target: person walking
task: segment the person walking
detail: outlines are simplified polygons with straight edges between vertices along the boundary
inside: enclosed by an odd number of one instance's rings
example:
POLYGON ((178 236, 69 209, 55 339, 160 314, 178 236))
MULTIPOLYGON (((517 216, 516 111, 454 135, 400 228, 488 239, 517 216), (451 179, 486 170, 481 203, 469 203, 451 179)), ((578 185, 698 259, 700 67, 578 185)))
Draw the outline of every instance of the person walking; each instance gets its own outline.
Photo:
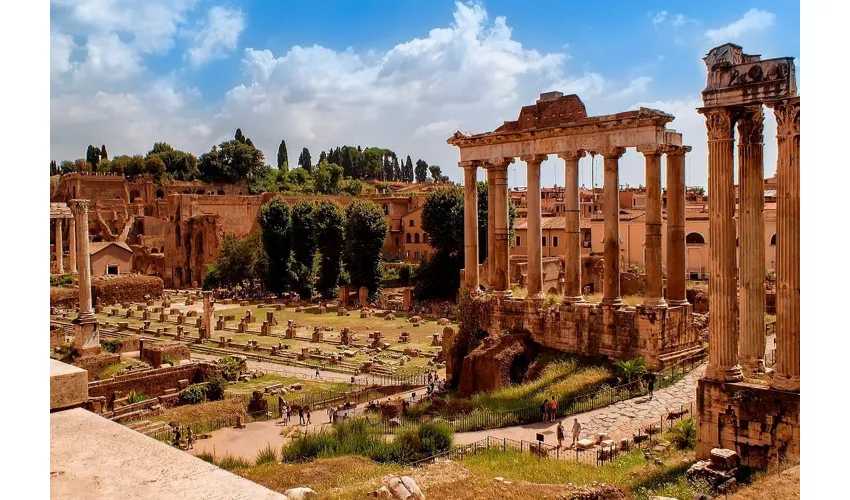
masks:
POLYGON ((319 379, 320 377, 320 370, 318 365, 317 364, 315 371, 315 379, 319 379))
POLYGON ((552 421, 556 420, 557 418, 558 403, 557 399, 553 396, 551 401, 550 408, 550 417, 552 421))
POLYGON ((580 435, 581 429, 581 425, 575 417, 574 422, 572 429, 572 436, 573 440, 572 445, 571 447, 575 447, 580 435))
POLYGON ((180 446, 181 434, 179 428, 180 427, 175 427, 175 432, 174 436, 173 445, 174 446, 179 448, 180 446))
POLYGON ((331 423, 334 423, 334 412, 335 414, 333 407, 329 405, 327 410, 330 424, 331 423))
POLYGON ((541 405, 542 420, 544 423, 548 422, 548 418, 549 403, 547 398, 541 405))
POLYGON ((649 399, 652 399, 654 394, 654 388, 656 376, 652 371, 648 375, 648 383, 649 399))
POLYGON ((286 408, 286 403, 284 399, 279 395, 278 399, 279 413, 279 418, 284 419, 286 408))
POLYGON ((193 449, 193 441, 194 441, 192 432, 191 427, 187 427, 187 449, 193 449))
POLYGON ((287 403, 286 406, 286 418, 285 423, 288 424, 291 422, 291 410, 292 412, 291 404, 287 403))
POLYGON ((304 410, 302 406, 299 406, 298 410, 299 420, 299 425, 304 425, 305 420, 304 419, 304 410))
POLYGON ((564 428, 561 421, 559 421, 556 429, 557 433, 558 448, 562 448, 562 444, 565 437, 565 433, 564 428))
POLYGON ((308 406, 306 409, 306 417, 307 421, 306 423, 307 425, 311 425, 311 414, 310 409, 308 406))

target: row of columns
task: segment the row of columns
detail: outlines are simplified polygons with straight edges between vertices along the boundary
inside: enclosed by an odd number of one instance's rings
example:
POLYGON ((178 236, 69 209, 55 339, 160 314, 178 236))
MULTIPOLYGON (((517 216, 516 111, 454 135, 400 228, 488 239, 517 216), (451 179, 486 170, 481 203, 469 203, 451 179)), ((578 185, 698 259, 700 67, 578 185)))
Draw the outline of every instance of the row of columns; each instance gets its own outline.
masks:
MULTIPOLYGON (((62 218, 53 218, 54 223, 55 255, 58 274, 64 274, 63 249, 63 243, 62 218)), ((75 218, 68 219, 69 251, 69 263, 70 267, 69 272, 76 273, 78 266, 76 260, 76 241, 75 218)))
MULTIPOLYGON (((765 337, 764 329, 765 287, 763 192, 763 111, 760 105, 699 109, 705 116, 708 135, 709 213, 710 249, 709 338, 710 346, 706 378, 721 381, 738 381, 764 372, 765 337), (739 139, 738 152, 740 191, 738 229, 740 248, 739 278, 735 276, 736 238, 734 175, 734 128, 737 123, 739 139)), ((776 342, 777 358, 771 384, 776 389, 799 391, 800 364, 799 239, 800 190, 799 171, 799 96, 770 103, 776 117, 778 149, 777 170, 776 254, 777 296, 776 342)))
MULTIPOLYGON (((657 308, 687 304, 685 292, 685 242, 684 219, 685 196, 684 155, 692 149, 687 146, 652 145, 638 148, 646 157, 647 198, 646 233, 647 269, 647 290, 645 306, 657 308), (662 154, 667 154, 668 219, 667 244, 668 289, 665 301, 663 290, 662 251, 662 200, 660 163, 662 154)), ((465 286, 473 289, 479 286, 478 263, 477 167, 483 167, 487 171, 488 193, 488 280, 496 292, 506 292, 509 288, 509 248, 507 168, 514 158, 501 158, 483 161, 465 161, 458 163, 464 170, 465 192, 465 286)), ((619 160, 625 152, 624 147, 615 147, 596 152, 604 157, 604 276, 602 305, 616 307, 623 305, 620 295, 619 194, 619 160)), ((564 261, 565 286, 564 303, 583 302, 581 286, 581 247, 578 161, 587 154, 584 150, 557 153, 565 163, 565 205, 566 235, 564 261)), ((540 183, 540 165, 549 155, 541 154, 520 157, 527 165, 527 256, 527 297, 542 299, 542 241, 540 183)))

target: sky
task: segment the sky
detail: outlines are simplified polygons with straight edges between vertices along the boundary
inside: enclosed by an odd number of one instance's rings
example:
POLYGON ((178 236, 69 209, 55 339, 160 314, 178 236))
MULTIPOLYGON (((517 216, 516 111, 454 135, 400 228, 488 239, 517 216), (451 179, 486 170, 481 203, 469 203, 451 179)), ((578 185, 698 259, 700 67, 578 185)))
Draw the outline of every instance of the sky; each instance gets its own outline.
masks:
MULTIPOLYGON (((157 140, 200 156, 221 141, 231 139, 238 126, 265 155, 266 162, 275 166, 278 144, 285 139, 292 165, 304 146, 317 158, 320 150, 343 145, 380 146, 439 166, 454 182, 462 181, 458 149, 445 143, 456 130, 482 133, 516 119, 522 106, 533 104, 542 92, 577 93, 592 116, 650 107, 676 115, 668 127, 683 133, 683 142, 694 147, 687 160, 687 185, 707 185, 705 120, 696 112, 706 75, 702 58, 711 47, 731 41, 764 58, 794 56, 800 91, 800 2, 773 1, 649 2, 496 1, 460 2, 438 0, 372 1, 126 0, 50 0, 50 46, 51 158, 57 161, 84 158, 87 145, 106 145, 110 155, 145 154, 157 140)), ((640 154, 630 149, 621 160, 620 183, 636 186, 644 183, 644 161, 640 154)), ((765 110, 765 176, 773 175, 776 160, 775 125, 771 110, 765 110)), ((542 186, 563 185, 563 162, 553 155, 542 166, 542 186)), ((525 186, 525 164, 517 159, 508 172, 510 186, 525 186)), ((580 162, 580 183, 591 186, 590 157, 580 162)), ((601 185, 601 158, 596 159, 596 185, 601 185)))

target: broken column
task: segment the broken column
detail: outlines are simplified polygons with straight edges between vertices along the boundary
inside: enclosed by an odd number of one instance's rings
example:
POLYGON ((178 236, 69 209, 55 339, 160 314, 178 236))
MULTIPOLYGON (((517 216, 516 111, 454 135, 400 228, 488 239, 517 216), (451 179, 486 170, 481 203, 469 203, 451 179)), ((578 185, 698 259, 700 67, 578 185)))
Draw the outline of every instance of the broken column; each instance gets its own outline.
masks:
POLYGON ((368 307, 369 303, 369 291, 367 287, 361 286, 358 291, 358 296, 360 303, 360 307, 368 307))
MULTIPOLYGON (((70 201, 76 222, 77 235, 76 239, 79 246, 77 253, 77 265, 79 276, 79 316, 74 320, 75 326, 75 340, 74 347, 78 355, 94 354, 99 353, 101 348, 99 334, 98 321, 92 310, 91 281, 91 269, 89 253, 88 222, 88 210, 89 200, 74 199, 70 201)), ((61 250, 61 240, 58 246, 61 250)))
POLYGON ((203 291, 203 323, 202 323, 205 333, 205 338, 210 339, 212 331, 212 312, 213 307, 212 302, 212 291, 203 291))

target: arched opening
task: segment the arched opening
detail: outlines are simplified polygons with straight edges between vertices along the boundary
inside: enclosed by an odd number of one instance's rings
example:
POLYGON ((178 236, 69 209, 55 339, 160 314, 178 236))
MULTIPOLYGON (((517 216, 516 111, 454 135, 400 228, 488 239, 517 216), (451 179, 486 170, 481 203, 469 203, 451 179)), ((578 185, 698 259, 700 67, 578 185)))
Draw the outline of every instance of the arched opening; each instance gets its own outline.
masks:
POLYGON ((155 195, 157 199, 161 199, 164 198, 164 192, 162 189, 158 189, 155 193, 155 195))
POLYGON ((225 193, 225 191, 221 189, 220 188, 217 192, 218 195, 224 195, 225 193))
POLYGON ((205 193, 204 189, 199 189, 197 190, 196 190, 195 194, 199 195, 203 195, 205 193))
POLYGON ((140 192, 137 190, 131 190, 129 195, 130 197, 129 201, 132 203, 136 199, 140 197, 140 192))
POLYGON ((420 243, 420 240, 419 233, 416 233, 414 236, 414 242, 416 243, 420 243))
POLYGON ((691 232, 686 235, 686 244, 705 244, 706 242, 704 236, 697 232, 691 232))
POLYGON ((382 208, 383 208, 383 211, 384 215, 388 215, 389 214, 389 210, 387 205, 385 203, 382 208))
POLYGON ((406 235, 406 243, 411 243, 411 235, 412 234, 408 233, 406 235))
POLYGON ((775 246, 776 244, 776 234, 774 233, 771 238, 770 243, 771 246, 775 246))
POLYGON ((530 364, 529 360, 524 356, 517 356, 511 363, 509 375, 510 379, 513 384, 520 384, 523 380, 530 364))
POLYGON ((156 254, 154 253, 158 253, 158 249, 156 247, 152 247, 150 250, 150 252, 156 254))

